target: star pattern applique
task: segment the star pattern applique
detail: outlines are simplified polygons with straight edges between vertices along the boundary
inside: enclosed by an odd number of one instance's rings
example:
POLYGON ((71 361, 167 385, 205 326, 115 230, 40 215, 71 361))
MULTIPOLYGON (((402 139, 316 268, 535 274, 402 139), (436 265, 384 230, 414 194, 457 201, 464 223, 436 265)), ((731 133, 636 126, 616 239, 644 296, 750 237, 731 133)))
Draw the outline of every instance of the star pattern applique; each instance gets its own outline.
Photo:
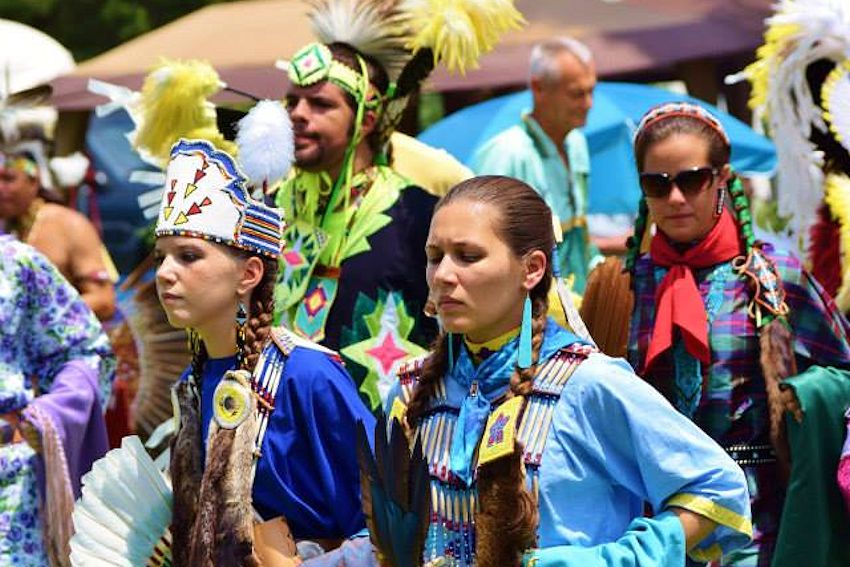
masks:
POLYGON ((487 445, 489 447, 500 444, 504 441, 504 430, 509 420, 507 415, 501 413, 497 418, 490 430, 488 438, 487 445))
POLYGON ((396 374, 401 363, 407 359, 426 353, 425 349, 406 339, 413 328, 414 320, 408 313, 400 295, 394 292, 388 292, 384 299, 379 298, 371 312, 361 315, 355 312, 355 316, 361 316, 369 333, 367 338, 342 349, 341 353, 353 362, 366 368, 367 372, 359 390, 368 397, 372 408, 376 408, 383 402, 396 378, 396 374))

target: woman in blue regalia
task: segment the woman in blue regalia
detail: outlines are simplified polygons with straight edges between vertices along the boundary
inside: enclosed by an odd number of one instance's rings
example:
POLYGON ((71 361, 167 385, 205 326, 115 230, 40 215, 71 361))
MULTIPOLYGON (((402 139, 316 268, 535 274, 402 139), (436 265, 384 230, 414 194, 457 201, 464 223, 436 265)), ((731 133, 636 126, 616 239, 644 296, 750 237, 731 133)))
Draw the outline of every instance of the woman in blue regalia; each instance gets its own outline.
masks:
MULTIPOLYGON (((406 365, 388 401, 389 418, 402 420, 412 441, 418 439, 429 472, 430 508, 421 548, 423 562, 446 565, 537 565, 684 565, 686 553, 696 559, 711 559, 747 543, 751 536, 748 494, 742 470, 709 438, 638 377, 622 359, 611 359, 546 317, 551 274, 550 253, 554 244, 548 207, 532 188, 512 178, 491 176, 471 179, 456 186, 437 205, 427 241, 428 285, 443 331, 427 358, 406 365)), ((400 537, 381 528, 375 485, 367 519, 383 565, 398 554, 400 537)), ((350 564, 356 564, 353 542, 335 553, 350 564)))
POLYGON ((277 256, 281 248, 282 212, 251 199, 245 188, 245 180, 231 157, 206 142, 181 140, 172 150, 164 195, 156 228, 157 291, 171 324, 192 330, 193 361, 175 390, 179 414, 179 428, 172 446, 171 472, 174 490, 172 532, 174 565, 275 565, 262 555, 265 544, 294 554, 293 540, 310 539, 329 546, 363 528, 354 437, 360 420, 371 430, 373 422, 336 354, 270 325, 277 256))

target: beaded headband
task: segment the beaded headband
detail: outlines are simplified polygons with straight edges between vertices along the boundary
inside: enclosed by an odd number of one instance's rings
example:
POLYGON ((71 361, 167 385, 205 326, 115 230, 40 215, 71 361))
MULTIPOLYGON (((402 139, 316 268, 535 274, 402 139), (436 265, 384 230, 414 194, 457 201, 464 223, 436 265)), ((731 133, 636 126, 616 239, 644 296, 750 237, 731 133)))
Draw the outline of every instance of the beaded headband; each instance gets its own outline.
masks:
POLYGON ((323 43, 313 42, 298 50, 290 61, 278 61, 278 66, 285 69, 292 84, 303 87, 312 85, 324 81, 330 82, 338 86, 355 98, 358 102, 362 100, 367 108, 375 108, 380 102, 380 97, 375 96, 374 88, 370 83, 365 65, 361 57, 357 57, 362 69, 358 71, 335 59, 329 47, 323 43))
POLYGON ((31 159, 24 155, 11 154, 0 151, 0 170, 7 169, 21 171, 31 177, 38 177, 38 166, 35 160, 31 159))
POLYGON ((634 143, 636 143, 646 130, 652 125, 662 120, 675 117, 684 117, 696 120, 706 125, 719 134, 727 146, 730 146, 730 140, 723 127, 716 117, 700 106, 696 104, 684 102, 669 102, 651 108, 642 118, 637 127, 634 138, 634 143))
POLYGON ((281 250, 284 225, 282 211, 254 200, 248 192, 246 179, 230 155, 217 149, 206 140, 180 140, 172 148, 166 174, 166 183, 155 230, 156 237, 172 235, 196 237, 277 258, 281 250))

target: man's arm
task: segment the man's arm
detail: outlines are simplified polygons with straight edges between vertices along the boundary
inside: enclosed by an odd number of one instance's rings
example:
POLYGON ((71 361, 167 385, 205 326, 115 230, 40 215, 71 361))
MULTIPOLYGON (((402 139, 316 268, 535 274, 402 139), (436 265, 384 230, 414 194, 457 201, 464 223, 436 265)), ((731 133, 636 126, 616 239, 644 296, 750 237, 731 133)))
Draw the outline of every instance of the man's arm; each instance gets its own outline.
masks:
POLYGON ((67 209, 67 232, 70 238, 69 249, 70 280, 87 304, 101 321, 108 320, 115 314, 115 297, 114 288, 104 260, 104 246, 95 228, 89 220, 75 211, 67 209))

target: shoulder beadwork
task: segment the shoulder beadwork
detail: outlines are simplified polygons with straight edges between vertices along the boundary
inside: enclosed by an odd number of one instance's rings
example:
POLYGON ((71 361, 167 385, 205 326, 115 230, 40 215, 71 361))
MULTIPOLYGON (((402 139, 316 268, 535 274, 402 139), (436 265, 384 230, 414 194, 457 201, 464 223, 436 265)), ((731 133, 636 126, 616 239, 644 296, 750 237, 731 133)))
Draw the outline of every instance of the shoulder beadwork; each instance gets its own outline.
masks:
POLYGON ((321 352, 334 360, 341 361, 341 357, 337 352, 318 344, 295 333, 284 327, 274 327, 271 332, 271 337, 274 344, 288 357, 296 347, 306 348, 321 352))
POLYGON ((578 365, 586 359, 589 355, 599 351, 596 347, 589 344, 577 342, 563 348, 554 355, 539 368, 532 387, 532 393, 558 397, 578 365))
POLYGON ((408 403, 421 377, 425 361, 430 353, 411 358, 403 362, 399 367, 397 374, 401 388, 401 396, 404 403, 408 403))

